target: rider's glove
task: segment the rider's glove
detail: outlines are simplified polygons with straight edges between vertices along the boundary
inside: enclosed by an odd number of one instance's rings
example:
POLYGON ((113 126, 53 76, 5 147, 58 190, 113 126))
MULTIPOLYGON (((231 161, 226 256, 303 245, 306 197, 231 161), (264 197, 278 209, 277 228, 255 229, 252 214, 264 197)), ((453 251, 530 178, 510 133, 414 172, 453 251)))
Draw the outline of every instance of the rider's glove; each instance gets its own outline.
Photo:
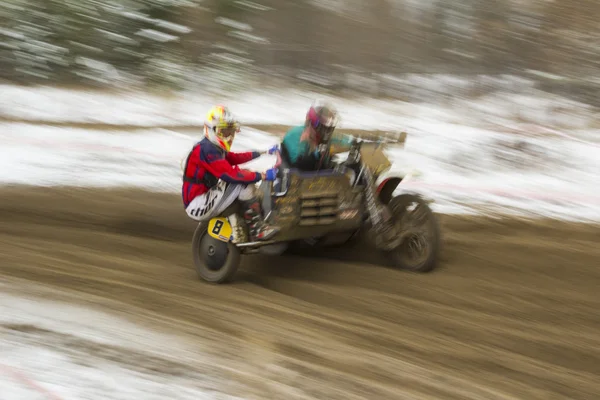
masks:
POLYGON ((278 170, 277 168, 271 168, 264 173, 264 180, 269 181, 273 181, 277 178, 277 174, 278 170))
POLYGON ((265 152, 267 154, 271 155, 275 153, 279 150, 279 146, 278 145, 274 145, 265 152))

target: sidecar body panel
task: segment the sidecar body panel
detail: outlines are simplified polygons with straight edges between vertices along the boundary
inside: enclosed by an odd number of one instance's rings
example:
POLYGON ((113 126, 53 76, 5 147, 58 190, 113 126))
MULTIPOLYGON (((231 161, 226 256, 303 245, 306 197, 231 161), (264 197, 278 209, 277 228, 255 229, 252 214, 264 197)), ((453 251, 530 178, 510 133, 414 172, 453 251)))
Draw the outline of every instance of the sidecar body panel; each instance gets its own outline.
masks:
POLYGON ((353 188, 348 175, 329 170, 316 172, 301 172, 297 170, 286 169, 283 173, 280 180, 275 185, 265 182, 261 184, 262 199, 264 212, 268 217, 268 222, 276 225, 281 229, 275 240, 280 241, 288 241, 321 236, 336 232, 353 231, 361 227, 364 216, 364 211, 362 205, 363 192, 361 187, 353 188))

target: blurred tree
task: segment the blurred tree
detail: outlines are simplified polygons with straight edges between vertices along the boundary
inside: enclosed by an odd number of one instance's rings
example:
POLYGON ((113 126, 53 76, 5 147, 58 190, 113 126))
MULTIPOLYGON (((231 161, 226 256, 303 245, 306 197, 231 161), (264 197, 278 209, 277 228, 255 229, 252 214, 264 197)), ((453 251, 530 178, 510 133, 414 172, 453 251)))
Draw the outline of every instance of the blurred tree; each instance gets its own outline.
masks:
POLYGON ((479 58, 480 64, 485 72, 493 74, 506 73, 511 69, 512 65, 507 38, 510 31, 508 21, 510 10, 510 5, 505 1, 493 1, 481 0, 476 3, 477 34, 476 45, 479 58))
POLYGON ((476 74, 525 73, 526 68, 540 70, 583 80, 588 76, 595 76, 600 59, 600 2, 593 0, 518 1, 514 0, 465 0, 458 2, 398 0, 38 0, 3 0, 0 6, 0 78, 13 82, 30 83, 48 82, 103 85, 146 84, 182 87, 193 81, 202 87, 229 81, 232 86, 247 84, 261 71, 267 83, 274 71, 293 79, 304 72, 350 84, 350 80, 370 79, 371 73, 442 72, 450 74, 476 74))

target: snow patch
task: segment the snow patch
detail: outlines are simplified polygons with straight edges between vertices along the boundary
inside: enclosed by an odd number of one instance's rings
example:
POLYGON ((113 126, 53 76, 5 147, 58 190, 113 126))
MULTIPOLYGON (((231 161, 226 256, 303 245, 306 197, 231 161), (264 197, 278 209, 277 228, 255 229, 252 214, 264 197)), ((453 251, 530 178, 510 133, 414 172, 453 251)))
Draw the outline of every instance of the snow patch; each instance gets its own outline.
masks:
POLYGON ((237 21, 229 18, 222 17, 218 17, 214 19, 216 23, 220 24, 240 30, 249 32, 252 31, 252 27, 249 24, 237 21))
POLYGON ((178 36, 172 35, 152 29, 143 29, 135 33, 137 35, 143 37, 160 42, 165 42, 176 41, 180 40, 178 36))
MULTIPOLYGON (((185 400, 240 399, 222 393, 218 388, 220 383, 196 372, 169 374, 168 365, 191 365, 199 362, 210 365, 198 351, 196 343, 193 347, 181 338, 148 330, 127 321, 108 314, 68 304, 35 298, 23 298, 1 293, 0 298, 0 328, 2 335, 0 350, 0 382, 3 400, 35 400, 40 399, 75 400, 84 398, 92 400, 141 398, 148 399, 161 399, 168 398, 185 400), (129 365, 127 360, 129 351, 133 351, 136 358, 147 358, 148 362, 164 362, 166 367, 153 369, 148 365, 129 365)), ((230 385, 220 385, 225 389, 230 385)))

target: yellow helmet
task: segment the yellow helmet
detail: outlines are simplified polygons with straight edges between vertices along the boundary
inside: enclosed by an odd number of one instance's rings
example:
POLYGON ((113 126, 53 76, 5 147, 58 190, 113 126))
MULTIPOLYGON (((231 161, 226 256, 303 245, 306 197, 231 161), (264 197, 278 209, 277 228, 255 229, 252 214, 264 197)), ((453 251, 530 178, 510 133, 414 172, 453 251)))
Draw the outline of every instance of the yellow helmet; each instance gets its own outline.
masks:
POLYGON ((213 143, 228 152, 230 151, 232 143, 236 133, 240 132, 240 125, 226 106, 218 105, 209 110, 205 118, 204 127, 206 137, 213 143))

